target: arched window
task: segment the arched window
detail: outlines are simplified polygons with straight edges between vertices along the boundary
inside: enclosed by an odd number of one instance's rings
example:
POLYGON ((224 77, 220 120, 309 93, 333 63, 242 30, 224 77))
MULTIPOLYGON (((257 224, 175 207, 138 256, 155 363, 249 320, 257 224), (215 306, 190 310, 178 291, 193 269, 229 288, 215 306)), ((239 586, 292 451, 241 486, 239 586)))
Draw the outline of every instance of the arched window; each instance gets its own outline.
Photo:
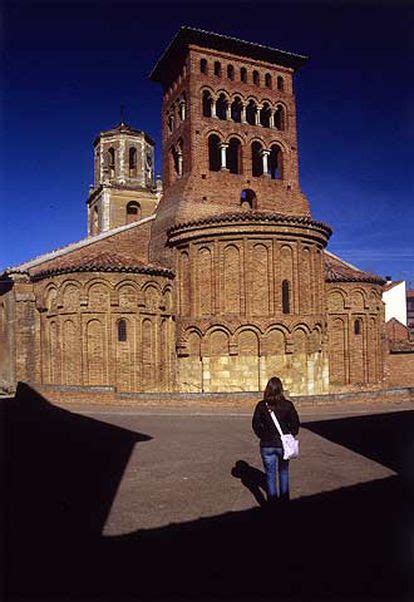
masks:
POLYGON ((131 223, 137 221, 141 219, 141 204, 135 201, 131 201, 127 204, 126 209, 126 223, 131 223))
POLYGON ((253 210, 257 208, 257 200, 256 195, 253 190, 249 189, 245 189, 241 191, 240 201, 240 205, 242 209, 247 210, 253 210))
POLYGON ((268 103, 264 103, 264 104, 260 112, 260 122, 263 127, 270 127, 270 123, 271 111, 270 107, 268 103))
POLYGON ((283 91, 284 89, 284 78, 282 76, 278 76, 277 79, 277 88, 279 91, 283 91))
POLYGON ((227 166, 231 174, 238 174, 242 173, 241 146, 240 141, 236 138, 231 138, 228 145, 227 150, 227 166))
POLYGON ((227 78, 231 80, 234 80, 234 69, 233 65, 229 64, 227 67, 227 78))
POLYGON ((271 73, 266 73, 265 76, 265 87, 271 89, 272 87, 272 78, 270 74, 271 73))
POLYGON ((121 342, 126 342, 127 340, 127 324, 125 319, 120 319, 117 323, 117 331, 118 341, 121 342))
POLYGON ((183 157, 182 142, 181 140, 177 143, 176 147, 172 147, 171 150, 172 161, 174 170, 176 176, 181 177, 183 173, 183 157))
POLYGON ((173 113, 170 113, 167 118, 169 132, 172 133, 174 129, 174 125, 175 121, 173 113))
POLYGON ((257 121, 257 108, 256 103, 252 100, 250 100, 246 108, 246 118, 247 122, 251 125, 256 125, 257 121))
POLYGON ((207 64, 207 60, 204 58, 203 57, 200 61, 200 72, 204 74, 207 74, 208 70, 207 64))
POLYGON ((273 144, 270 149, 269 162, 269 168, 271 179, 283 179, 283 159, 282 152, 279 146, 273 144))
POLYGON ((282 285, 282 310, 283 314, 289 314, 290 312, 290 290, 289 281, 287 280, 283 280, 282 285))
POLYGON ((259 86, 260 82, 260 77, 258 71, 254 70, 253 73, 253 84, 257 86, 259 86))
POLYGON ((258 141, 254 141, 251 146, 252 154, 252 177, 258 177, 263 175, 263 162, 261 154, 262 146, 258 141))
POLYGON ((221 64, 219 61, 215 61, 214 64, 214 75, 218 77, 221 77, 221 64))
POLYGON ((284 130, 285 128, 285 123, 284 110, 282 106, 278 106, 275 111, 274 116, 275 127, 280 130, 284 130))
POLYGON ((108 148, 108 166, 109 172, 111 177, 115 175, 115 151, 113 147, 108 148))
POLYGON ((245 67, 241 67, 240 72, 240 79, 242 83, 247 83, 247 70, 245 67))
POLYGON ((99 227, 99 217, 98 208, 95 206, 93 210, 92 221, 92 235, 96 235, 98 233, 99 227))
POLYGON ((224 94, 220 94, 217 100, 216 105, 216 114, 218 118, 222 120, 226 120, 227 118, 227 113, 228 101, 225 95, 224 94))
POLYGON ((203 116, 206 117, 211 117, 212 115, 212 106, 213 100, 211 96, 211 93, 207 90, 206 89, 203 93, 202 100, 202 106, 203 116))
POLYGON ((209 165, 209 171, 219 171, 221 166, 220 157, 220 140, 218 136, 214 134, 209 136, 208 141, 209 165))
POLYGON ((357 335, 361 335, 361 321, 360 319, 356 319, 354 323, 354 334, 357 335))
POLYGON ((231 117, 233 121, 239 123, 241 122, 242 110, 242 102, 240 98, 241 97, 236 97, 232 104, 231 105, 231 117))
POLYGON ((179 116, 181 121, 184 121, 186 117, 186 98, 184 93, 179 102, 179 116))
POLYGON ((135 147, 130 147, 129 152, 129 176, 132 177, 136 176, 137 160, 137 151, 135 147))

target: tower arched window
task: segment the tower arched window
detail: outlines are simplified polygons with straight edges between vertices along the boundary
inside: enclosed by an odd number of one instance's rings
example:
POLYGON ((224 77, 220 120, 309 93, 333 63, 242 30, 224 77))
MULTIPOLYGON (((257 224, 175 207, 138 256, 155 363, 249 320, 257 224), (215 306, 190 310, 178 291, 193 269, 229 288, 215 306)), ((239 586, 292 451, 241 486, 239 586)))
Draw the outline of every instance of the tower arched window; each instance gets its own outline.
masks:
POLYGON ((271 110, 269 104, 265 102, 260 112, 260 122, 263 127, 270 127, 271 110))
POLYGON ((284 78, 282 76, 278 76, 277 79, 277 88, 279 91, 283 91, 284 89, 284 78))
POLYGON ((131 223, 137 221, 141 219, 141 206, 139 202, 135 201, 131 201, 127 204, 126 209, 126 223, 131 223))
POLYGON ((183 94, 179 102, 179 117, 181 121, 184 121, 186 117, 186 98, 185 94, 183 94))
POLYGON ((260 79, 259 72, 255 70, 253 72, 253 84, 257 86, 261 85, 260 84, 260 79))
POLYGON ((203 74, 207 74, 208 70, 207 60, 204 58, 203 57, 200 61, 200 72, 203 74))
POLYGON ((222 72, 221 71, 221 64, 219 61, 215 61, 214 64, 214 75, 218 77, 221 77, 222 72))
POLYGON ((234 122, 241 123, 242 111, 243 106, 240 97, 236 97, 232 103, 231 106, 231 117, 234 122))
POLYGON ((261 154, 262 146, 260 142, 254 141, 251 146, 252 156, 252 177, 259 177, 263 175, 263 162, 261 154))
POLYGON ((273 88, 272 87, 272 78, 270 73, 266 73, 265 76, 265 87, 269 89, 273 88))
POLYGON ((117 337, 119 342, 126 342, 127 340, 127 324, 125 319, 119 319, 117 323, 117 337))
POLYGON ((93 208, 92 221, 92 226, 91 231, 92 229, 92 235, 94 235, 98 234, 99 228, 99 216, 98 209, 96 206, 93 208))
POLYGON ((354 334, 357 335, 361 335, 361 321, 360 319, 356 319, 354 322, 354 334))
POLYGON ((108 168, 110 176, 113 177, 115 174, 115 149, 111 146, 108 150, 108 168))
POLYGON ((202 100, 202 108, 203 116, 206 117, 211 117, 212 115, 212 106, 213 100, 211 94, 208 90, 203 91, 202 100))
POLYGON ((229 143, 227 149, 227 166, 231 174, 238 174, 242 173, 242 169, 241 144, 239 139, 234 137, 229 139, 229 143))
POLYGON ((246 108, 246 121, 251 125, 256 125, 257 121, 257 108, 256 103, 252 100, 250 100, 246 108))
POLYGON ((172 113, 170 113, 167 118, 169 132, 172 133, 174 129, 175 121, 174 114, 172 113))
POLYGON ((227 118, 227 113, 228 101, 225 95, 224 94, 220 94, 217 100, 216 105, 216 114, 218 118, 222 120, 226 120, 227 118))
POLYGON ((289 281, 287 280, 283 280, 282 285, 282 310, 283 314, 289 314, 290 312, 290 288, 289 281))
POLYGON ((282 106, 278 106, 275 111, 274 116, 275 127, 280 130, 284 130, 285 128, 285 118, 284 109, 282 106))
POLYGON ((171 153, 172 163, 175 175, 178 177, 181 177, 183 173, 183 154, 182 141, 180 140, 175 147, 172 147, 170 153, 171 153))
POLYGON ((136 175, 137 163, 137 151, 135 147, 130 147, 129 152, 129 176, 134 178, 137 174, 136 175))
POLYGON ((230 80, 234 80, 234 69, 233 65, 229 64, 227 67, 227 78, 230 80))
POLYGON ((242 209, 247 210, 253 210, 257 208, 257 200, 256 195, 254 191, 250 189, 245 189, 241 191, 240 201, 240 205, 242 209))
POLYGON ((209 168, 210 171, 219 171, 221 166, 220 157, 220 140, 218 136, 214 134, 209 136, 208 141, 209 168))
POLYGON ((245 67, 241 67, 240 72, 240 79, 242 83, 247 83, 247 70, 245 67))
POLYGON ((281 149, 278 145, 272 145, 270 149, 269 162, 269 168, 271 179, 283 179, 283 157, 281 149))

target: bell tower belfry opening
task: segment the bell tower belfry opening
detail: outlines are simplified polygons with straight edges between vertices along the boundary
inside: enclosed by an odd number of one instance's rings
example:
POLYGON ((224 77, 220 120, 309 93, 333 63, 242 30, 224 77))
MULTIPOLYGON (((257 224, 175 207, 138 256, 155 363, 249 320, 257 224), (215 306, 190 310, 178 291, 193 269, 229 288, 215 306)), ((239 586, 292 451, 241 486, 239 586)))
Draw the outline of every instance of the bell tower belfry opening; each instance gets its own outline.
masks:
POLYGON ((156 208, 159 198, 159 192, 156 186, 154 174, 154 142, 145 132, 133 128, 122 121, 115 128, 100 133, 94 142, 94 183, 90 190, 87 203, 88 207, 88 235, 92 236, 116 227, 121 226, 151 215, 156 208))

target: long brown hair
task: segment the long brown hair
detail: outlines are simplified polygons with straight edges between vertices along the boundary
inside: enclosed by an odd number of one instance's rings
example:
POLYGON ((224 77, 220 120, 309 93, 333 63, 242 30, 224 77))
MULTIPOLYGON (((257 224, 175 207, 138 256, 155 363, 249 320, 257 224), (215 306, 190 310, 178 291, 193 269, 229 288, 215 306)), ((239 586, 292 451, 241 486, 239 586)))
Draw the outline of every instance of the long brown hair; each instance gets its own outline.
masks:
POLYGON ((277 377, 273 377, 269 379, 264 392, 264 400, 271 405, 275 405, 280 402, 285 400, 282 381, 277 377))

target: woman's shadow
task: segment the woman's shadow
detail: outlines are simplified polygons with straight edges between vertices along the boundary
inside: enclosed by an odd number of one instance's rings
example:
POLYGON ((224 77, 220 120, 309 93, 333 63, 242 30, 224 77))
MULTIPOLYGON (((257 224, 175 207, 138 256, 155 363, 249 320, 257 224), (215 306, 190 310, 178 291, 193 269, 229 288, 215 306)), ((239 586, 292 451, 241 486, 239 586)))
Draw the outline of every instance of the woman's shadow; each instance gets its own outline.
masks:
POLYGON ((250 465, 245 460, 237 460, 231 471, 232 476, 241 480, 242 484, 251 492, 260 506, 266 506, 266 498, 264 494, 267 492, 266 476, 264 472, 250 465))

